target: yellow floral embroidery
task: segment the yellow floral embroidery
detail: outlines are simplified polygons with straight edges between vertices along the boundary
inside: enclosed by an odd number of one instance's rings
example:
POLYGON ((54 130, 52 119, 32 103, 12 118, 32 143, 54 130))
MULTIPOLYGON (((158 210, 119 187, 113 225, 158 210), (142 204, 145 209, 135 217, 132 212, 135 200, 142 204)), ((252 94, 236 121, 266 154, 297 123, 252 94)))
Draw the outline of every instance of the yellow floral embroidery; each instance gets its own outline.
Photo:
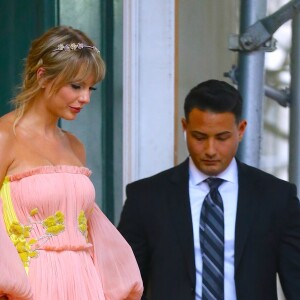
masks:
POLYGON ((38 251, 42 245, 46 243, 52 236, 61 233, 65 228, 64 219, 64 215, 62 212, 58 211, 53 215, 42 221, 34 221, 31 217, 35 216, 38 212, 37 207, 30 212, 29 225, 23 225, 17 221, 13 221, 9 228, 9 234, 12 241, 26 269, 29 267, 30 259, 38 256, 38 251), (31 238, 30 240, 30 231, 34 230, 34 226, 36 226, 41 223, 45 229, 45 234, 39 237, 38 240, 31 238))
POLYGON ((78 227, 80 232, 87 238, 87 219, 85 215, 85 212, 82 210, 81 210, 78 217, 78 227))
POLYGON ((37 251, 33 249, 32 250, 32 246, 38 241, 32 239, 28 241, 27 240, 30 236, 30 231, 32 228, 32 226, 22 225, 18 222, 14 221, 11 225, 9 229, 9 234, 12 241, 17 250, 20 257, 25 267, 28 267, 29 265, 30 258, 35 257, 38 255, 37 251))
POLYGON ((62 212, 58 211, 54 214, 55 215, 50 216, 42 222, 42 224, 46 229, 46 234, 56 235, 60 233, 65 230, 64 219, 64 215, 62 212))
POLYGON ((46 233, 53 234, 51 235, 56 235, 63 231, 64 231, 65 227, 63 224, 57 224, 59 225, 54 225, 50 227, 49 226, 46 230, 46 233))
POLYGON ((30 212, 30 216, 33 216, 37 214, 38 213, 38 209, 36 208, 34 209, 30 212))

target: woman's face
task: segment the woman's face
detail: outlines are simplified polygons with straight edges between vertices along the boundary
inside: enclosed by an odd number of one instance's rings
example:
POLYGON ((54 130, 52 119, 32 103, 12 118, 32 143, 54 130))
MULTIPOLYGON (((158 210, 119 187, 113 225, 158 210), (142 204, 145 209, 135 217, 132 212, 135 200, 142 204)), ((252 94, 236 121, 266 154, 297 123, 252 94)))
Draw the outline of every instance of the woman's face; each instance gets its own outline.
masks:
POLYGON ((50 82, 45 85, 44 93, 43 97, 45 105, 46 110, 52 114, 56 117, 65 119, 66 120, 74 120, 84 107, 84 106, 90 102, 90 97, 93 90, 95 90, 94 84, 94 80, 93 75, 81 82, 74 81, 67 84, 60 88, 56 93, 52 94, 50 93, 51 91, 52 83, 50 82))

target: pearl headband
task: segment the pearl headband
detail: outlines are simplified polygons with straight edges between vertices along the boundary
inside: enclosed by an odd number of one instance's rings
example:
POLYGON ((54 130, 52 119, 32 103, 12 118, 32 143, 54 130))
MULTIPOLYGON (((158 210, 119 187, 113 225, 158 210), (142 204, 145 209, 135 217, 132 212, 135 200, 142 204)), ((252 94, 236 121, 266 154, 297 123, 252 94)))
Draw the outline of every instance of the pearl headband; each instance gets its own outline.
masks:
POLYGON ((73 51, 79 49, 88 48, 93 50, 97 52, 97 53, 101 53, 100 52, 95 46, 84 45, 86 44, 80 43, 73 43, 69 44, 65 44, 67 45, 61 44, 59 44, 56 49, 52 50, 55 51, 73 51))

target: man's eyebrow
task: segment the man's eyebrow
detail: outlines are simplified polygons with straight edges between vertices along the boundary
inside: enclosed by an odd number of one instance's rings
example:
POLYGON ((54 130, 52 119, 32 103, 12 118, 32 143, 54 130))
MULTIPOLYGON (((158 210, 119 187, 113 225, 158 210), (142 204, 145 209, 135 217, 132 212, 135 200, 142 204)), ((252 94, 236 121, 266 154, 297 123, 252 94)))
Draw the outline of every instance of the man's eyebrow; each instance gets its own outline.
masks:
POLYGON ((221 132, 216 135, 218 135, 231 134, 231 131, 223 131, 225 132, 221 132))
MULTIPOLYGON (((199 131, 191 131, 192 134, 198 135, 207 136, 207 134, 199 131)), ((231 131, 223 131, 221 132, 216 134, 217 136, 222 135, 231 134, 231 131)))
POLYGON ((191 131, 192 134, 201 135, 206 136, 208 135, 204 133, 196 130, 195 131, 191 131))

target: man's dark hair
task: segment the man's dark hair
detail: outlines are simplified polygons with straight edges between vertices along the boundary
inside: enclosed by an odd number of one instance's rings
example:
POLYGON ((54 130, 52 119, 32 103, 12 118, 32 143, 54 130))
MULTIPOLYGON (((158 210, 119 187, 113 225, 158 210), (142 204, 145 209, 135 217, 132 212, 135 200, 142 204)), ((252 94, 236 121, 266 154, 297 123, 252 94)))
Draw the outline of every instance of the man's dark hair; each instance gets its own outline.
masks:
POLYGON ((204 111, 209 111, 219 113, 229 112, 234 114, 237 123, 240 121, 242 112, 242 98, 238 90, 231 85, 223 81, 211 79, 201 83, 191 89, 185 99, 184 108, 185 117, 187 121, 190 112, 195 108, 204 111))

